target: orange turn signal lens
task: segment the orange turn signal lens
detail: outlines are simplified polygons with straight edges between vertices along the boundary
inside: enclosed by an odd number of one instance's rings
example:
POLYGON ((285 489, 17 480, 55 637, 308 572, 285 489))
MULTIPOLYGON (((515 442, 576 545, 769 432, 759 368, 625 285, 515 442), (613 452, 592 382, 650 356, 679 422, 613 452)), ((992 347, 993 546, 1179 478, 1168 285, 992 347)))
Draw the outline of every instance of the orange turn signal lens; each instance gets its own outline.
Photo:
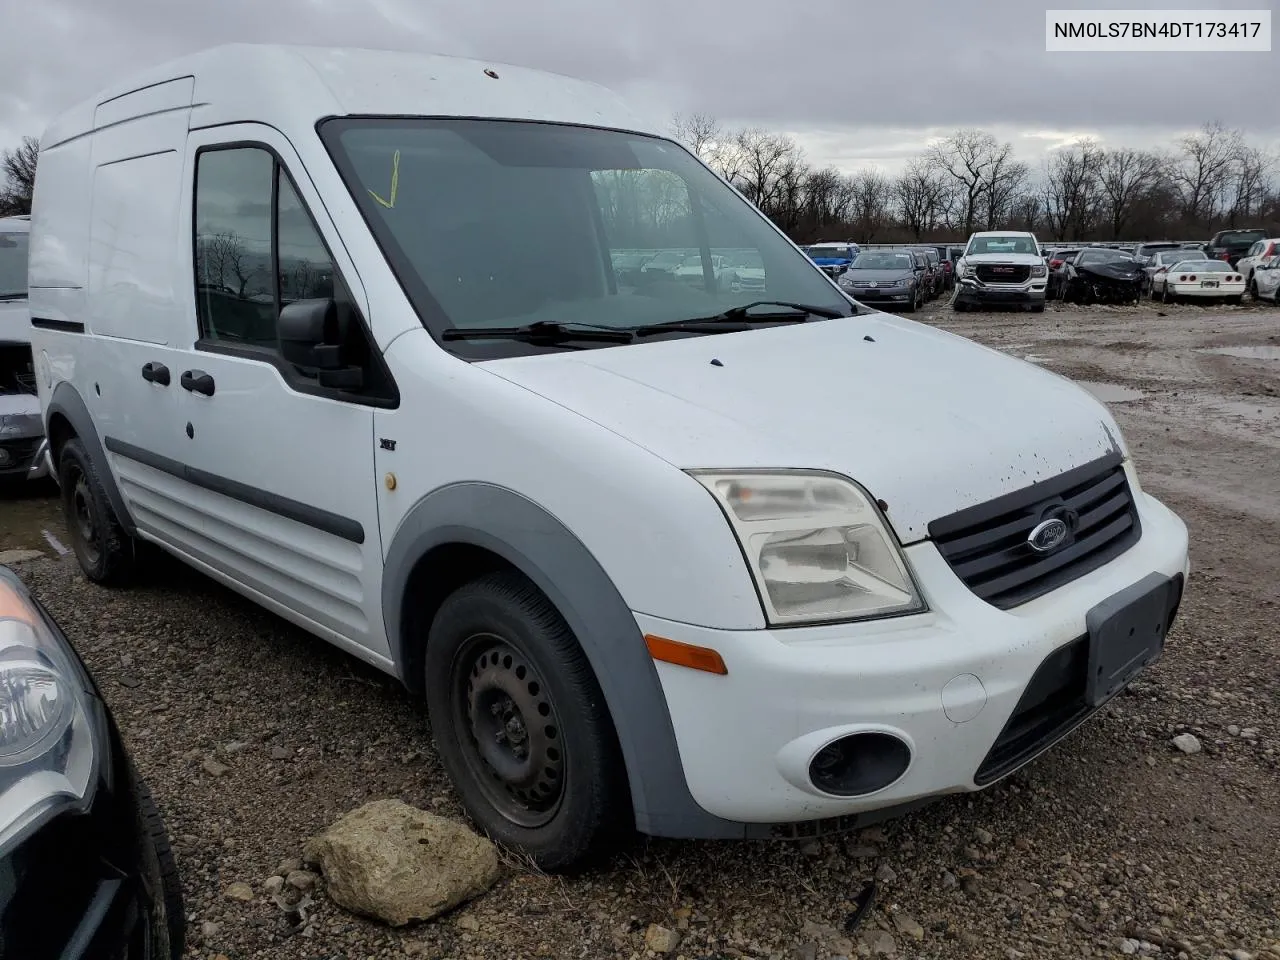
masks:
POLYGON ((34 626, 36 622, 36 614, 28 602, 16 590, 3 580, 0 580, 0 619, 13 619, 34 626))
POLYGON ((676 641, 653 635, 645 635, 646 647, 653 659, 719 675, 727 675, 727 668, 719 653, 712 649, 676 641))

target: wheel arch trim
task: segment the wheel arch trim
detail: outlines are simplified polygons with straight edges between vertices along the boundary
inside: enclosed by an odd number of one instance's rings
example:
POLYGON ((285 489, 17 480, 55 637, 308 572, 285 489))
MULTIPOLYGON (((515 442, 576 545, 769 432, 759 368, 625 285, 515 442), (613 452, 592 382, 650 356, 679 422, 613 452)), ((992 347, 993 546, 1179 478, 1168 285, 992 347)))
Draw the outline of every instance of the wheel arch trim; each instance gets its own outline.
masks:
POLYGON ((423 497, 405 514, 387 548, 383 574, 382 607, 393 659, 404 683, 412 687, 415 679, 404 674, 418 639, 407 636, 406 623, 411 577, 418 562, 436 547, 461 544, 482 548, 501 558, 532 581, 563 616, 579 642, 600 685, 616 731, 628 777, 636 826, 641 832, 657 836, 719 838, 743 837, 745 826, 718 818, 699 807, 688 789, 664 692, 634 616, 609 576, 587 547, 562 523, 541 506, 511 489, 483 482, 461 482, 441 487, 423 497))
MULTIPOLYGON (((105 450, 87 406, 74 385, 68 381, 62 381, 55 387, 45 410, 45 432, 52 443, 53 437, 50 426, 55 416, 64 418, 81 441, 120 525, 131 536, 136 536, 137 528, 117 485, 115 477, 109 466, 105 450)), ((51 457, 56 472, 60 472, 60 457, 54 457, 51 451, 51 457)))

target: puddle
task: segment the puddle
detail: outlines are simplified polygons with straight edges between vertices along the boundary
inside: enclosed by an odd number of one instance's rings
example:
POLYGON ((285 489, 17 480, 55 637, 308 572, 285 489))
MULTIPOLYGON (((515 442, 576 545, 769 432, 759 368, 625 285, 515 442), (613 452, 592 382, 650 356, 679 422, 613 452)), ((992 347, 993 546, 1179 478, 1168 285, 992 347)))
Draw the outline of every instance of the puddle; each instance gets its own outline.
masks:
POLYGON ((1200 352, 1227 356, 1244 359, 1273 360, 1280 360, 1280 346, 1268 345, 1245 345, 1232 347, 1206 348, 1200 352))
POLYGON ((1096 398, 1105 403, 1119 403, 1140 400, 1144 395, 1142 391, 1116 384, 1085 381, 1075 381, 1078 385, 1086 389, 1096 398))
POLYGON ((57 556, 68 542, 60 501, 55 486, 32 482, 31 488, 6 486, 0 488, 0 554, 10 551, 39 551, 47 556, 57 556))

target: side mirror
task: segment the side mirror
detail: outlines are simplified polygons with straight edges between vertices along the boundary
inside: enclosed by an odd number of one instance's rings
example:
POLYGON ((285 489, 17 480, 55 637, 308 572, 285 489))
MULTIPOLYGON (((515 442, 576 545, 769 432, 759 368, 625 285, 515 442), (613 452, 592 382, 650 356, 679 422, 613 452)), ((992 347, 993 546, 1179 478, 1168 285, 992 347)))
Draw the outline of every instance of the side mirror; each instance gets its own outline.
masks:
POLYGON ((319 385, 340 389, 359 389, 363 384, 362 370, 357 366, 346 365, 342 356, 342 333, 334 301, 329 299, 296 300, 281 309, 277 327, 281 353, 286 360, 308 371, 315 370, 319 385))

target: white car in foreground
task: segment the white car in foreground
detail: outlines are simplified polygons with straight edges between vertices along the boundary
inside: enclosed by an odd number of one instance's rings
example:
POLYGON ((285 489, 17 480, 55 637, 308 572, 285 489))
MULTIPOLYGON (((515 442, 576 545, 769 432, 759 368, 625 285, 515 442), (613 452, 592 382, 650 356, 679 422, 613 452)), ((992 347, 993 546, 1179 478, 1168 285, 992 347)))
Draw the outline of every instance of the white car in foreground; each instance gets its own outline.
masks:
POLYGON ((1256 241, 1245 255, 1236 262, 1236 270, 1243 276, 1247 291, 1253 293, 1254 272, 1259 262, 1280 255, 1280 238, 1270 238, 1256 241))
POLYGON ((1241 303, 1245 287, 1244 277, 1226 262, 1206 259, 1188 259, 1156 270, 1151 279, 1151 297, 1167 303, 1182 298, 1191 298, 1199 300, 1215 299, 1235 303, 1241 303))
MULTIPOLYGON (((678 838, 806 836, 998 781, 1074 730, 1161 655, 1189 573, 1187 526, 1141 487, 1119 428, 1106 406, 1066 378, 932 327, 861 308, 721 177, 599 85, 513 66, 400 52, 238 44, 187 56, 116 84, 54 120, 42 139, 30 257, 37 380, 78 563, 93 582, 126 584, 148 541, 422 694, 439 756, 479 828, 553 870, 603 849, 620 828, 678 838), (618 284, 609 253, 650 244, 658 225, 670 248, 699 252, 705 279, 713 245, 760 257, 769 297, 706 283, 618 284)), ((1043 289, 1043 260, 1015 252, 1018 269, 1043 289)))

